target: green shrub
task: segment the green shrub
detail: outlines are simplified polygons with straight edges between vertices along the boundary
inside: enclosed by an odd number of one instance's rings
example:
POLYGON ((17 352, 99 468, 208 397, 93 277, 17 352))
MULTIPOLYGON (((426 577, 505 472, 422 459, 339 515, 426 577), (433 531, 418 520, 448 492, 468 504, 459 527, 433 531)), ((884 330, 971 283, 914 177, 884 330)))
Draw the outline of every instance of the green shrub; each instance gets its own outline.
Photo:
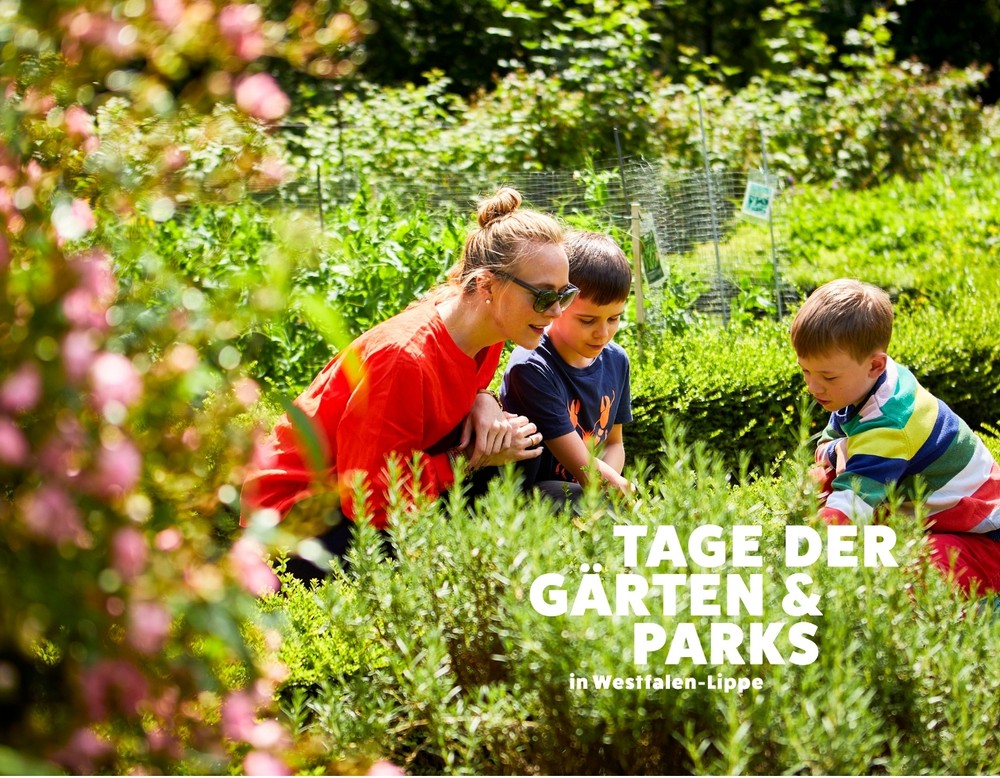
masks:
MULTIPOLYGON (((662 454, 662 431, 665 418, 674 417, 686 425, 693 439, 702 441, 721 454, 733 472, 745 466, 765 471, 795 448, 803 438, 822 430, 829 416, 808 399, 787 334, 790 321, 764 321, 725 328, 716 322, 704 321, 676 335, 664 332, 633 367, 633 423, 626 427, 626 445, 630 454, 655 464, 662 454)), ((975 429, 996 421, 997 398, 1000 394, 1000 324, 991 307, 969 303, 970 298, 941 296, 939 306, 925 300, 920 306, 905 306, 898 312, 890 354, 910 369, 926 388, 950 406, 975 429)), ((974 299, 991 299, 998 291, 998 282, 987 280, 982 272, 974 299)))
MULTIPOLYGON (((159 224, 141 222, 116 238, 129 240, 131 261, 122 265, 123 276, 140 280, 154 278, 159 272, 177 272, 192 286, 190 291, 207 306, 237 314, 240 321, 236 346, 250 374, 273 389, 296 395, 346 342, 396 313, 444 279, 447 269, 460 257, 465 214, 416 208, 408 211, 391 200, 365 192, 348 203, 326 210, 322 229, 314 212, 292 209, 282 212, 259 202, 245 200, 236 204, 190 207, 159 224)), ((165 302, 152 293, 145 301, 151 308, 162 309, 165 302)))
POLYGON ((914 183, 895 178, 883 185, 862 192, 820 187, 800 187, 789 190, 784 200, 782 244, 785 279, 806 293, 829 279, 843 276, 858 277, 881 286, 894 295, 919 304, 923 298, 962 297, 978 293, 977 286, 992 274, 1000 241, 1000 203, 992 194, 1000 184, 1000 173, 994 163, 978 167, 970 165, 937 170, 914 183))
MULTIPOLYGON (((525 500, 515 481, 505 477, 470 511, 457 496, 444 506, 421 505, 412 513, 393 517, 398 561, 380 561, 379 543, 371 528, 362 527, 351 580, 326 585, 349 596, 341 607, 327 593, 289 600, 290 624, 310 624, 321 615, 330 619, 326 634, 308 633, 318 655, 345 641, 385 659, 314 689, 286 690, 299 727, 324 745, 318 761, 386 755, 412 773, 513 774, 830 774, 996 772, 1000 673, 991 661, 994 627, 988 610, 966 605, 926 563, 919 527, 911 518, 889 517, 898 537, 893 553, 899 567, 787 567, 782 553, 784 525, 806 523, 816 507, 798 462, 790 462, 778 476, 732 486, 720 460, 671 431, 664 445, 664 478, 639 477, 640 499, 625 514, 589 493, 579 516, 555 515, 546 505, 525 500), (761 525, 761 567, 701 566, 644 568, 646 541, 640 541, 637 574, 657 572, 763 574, 763 615, 691 616, 689 591, 680 589, 677 615, 666 615, 655 588, 646 600, 653 614, 542 616, 530 602, 532 585, 542 573, 562 573, 571 603, 585 573, 601 565, 600 580, 613 597, 615 576, 630 571, 612 527, 626 516, 630 524, 675 528, 682 543, 699 525, 718 524, 727 540, 734 525, 761 525), (692 623, 708 653, 711 624, 727 620, 749 634, 751 622, 783 624, 775 644, 782 662, 702 664, 686 658, 665 666, 666 649, 652 653, 649 665, 636 664, 633 626, 641 622, 662 625, 669 635, 682 623, 692 623), (764 688, 730 695, 709 688, 597 690, 593 675, 631 677, 648 673, 706 682, 718 674, 760 676, 764 688), (802 590, 818 596, 819 616, 785 613, 782 581, 792 572, 807 572, 813 579, 802 590), (817 658, 810 664, 792 664, 791 622, 814 622, 817 658), (571 688, 571 677, 588 679, 589 689, 571 688)), ((748 644, 736 648, 750 662, 748 644)))

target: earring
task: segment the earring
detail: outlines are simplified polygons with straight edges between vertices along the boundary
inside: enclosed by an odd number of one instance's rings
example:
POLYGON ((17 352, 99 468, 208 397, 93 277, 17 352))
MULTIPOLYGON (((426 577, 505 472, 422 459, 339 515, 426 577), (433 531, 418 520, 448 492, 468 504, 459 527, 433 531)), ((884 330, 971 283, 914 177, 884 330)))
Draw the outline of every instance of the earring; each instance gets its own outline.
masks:
POLYGON ((492 298, 487 298, 486 300, 486 304, 491 304, 492 302, 492 298))

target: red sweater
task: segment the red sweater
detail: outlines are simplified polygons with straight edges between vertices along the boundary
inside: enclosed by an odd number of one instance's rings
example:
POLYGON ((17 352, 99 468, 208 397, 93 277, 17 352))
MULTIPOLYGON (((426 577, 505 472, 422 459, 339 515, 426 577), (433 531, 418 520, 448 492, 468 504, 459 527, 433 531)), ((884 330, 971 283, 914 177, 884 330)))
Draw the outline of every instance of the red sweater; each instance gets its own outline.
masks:
POLYGON ((409 488, 414 474, 409 466, 415 452, 431 452, 421 458, 420 486, 425 494, 437 496, 455 481, 446 450, 458 442, 458 428, 469 412, 478 390, 489 386, 500 361, 502 342, 481 350, 474 359, 461 351, 447 330, 433 302, 425 300, 364 333, 331 361, 294 403, 313 429, 325 463, 314 479, 309 441, 300 434, 286 413, 255 456, 243 489, 243 523, 258 508, 273 508, 283 516, 294 504, 336 482, 343 512, 353 520, 356 512, 352 499, 354 477, 362 472, 370 495, 367 504, 375 527, 386 528, 386 458, 397 453, 404 464, 403 483, 409 488))

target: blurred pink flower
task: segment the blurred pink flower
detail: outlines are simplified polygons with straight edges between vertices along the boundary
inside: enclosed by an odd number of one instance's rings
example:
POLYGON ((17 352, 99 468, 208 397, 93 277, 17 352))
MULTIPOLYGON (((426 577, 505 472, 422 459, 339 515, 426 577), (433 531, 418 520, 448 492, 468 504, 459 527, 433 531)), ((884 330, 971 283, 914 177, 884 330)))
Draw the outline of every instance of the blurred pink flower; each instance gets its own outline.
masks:
POLYGON ((63 314, 70 323, 76 327, 84 328, 88 327, 102 329, 106 328, 105 318, 106 308, 99 305, 92 295, 82 288, 75 288, 65 294, 62 301, 63 314))
POLYGON ((96 763, 100 762, 114 753, 110 743, 101 739, 90 729, 81 728, 76 730, 68 742, 59 750, 51 755, 53 761, 67 768, 72 774, 81 775, 96 774, 96 763))
POLYGON ((64 296, 62 305, 64 314, 71 324, 79 328, 105 329, 107 326, 105 317, 108 306, 112 303, 117 293, 117 286, 108 255, 98 249, 75 256, 70 264, 78 274, 80 281, 79 285, 64 296))
POLYGON ((102 305, 110 305, 117 293, 117 287, 115 277, 112 270, 110 257, 104 250, 95 249, 74 256, 72 260, 73 266, 80 275, 82 287, 92 294, 102 305))
POLYGON ((126 716, 133 716, 138 713, 140 704, 145 700, 148 694, 148 683, 146 678, 134 664, 120 659, 102 659, 91 666, 82 670, 80 681, 80 689, 91 720, 100 721, 106 720, 111 712, 119 711, 126 716))
POLYGON ((94 118, 83 108, 77 105, 70 105, 65 112, 64 117, 67 133, 69 137, 77 140, 81 140, 94 136, 95 126, 94 118))
POLYGON ((181 435, 181 442, 188 448, 193 451, 197 451, 201 442, 201 436, 196 427, 187 427, 181 435))
POLYGON ((265 51, 265 41, 261 26, 261 9, 254 3, 228 5, 219 12, 218 23, 220 34, 233 48, 237 56, 246 61, 251 61, 260 57, 265 51))
POLYGON ((235 542, 229 553, 230 560, 237 580, 247 591, 256 596, 278 591, 280 583, 274 572, 264 559, 262 546, 257 542, 245 536, 235 542))
POLYGON ((29 443, 21 430, 9 419, 5 417, 0 417, 0 463, 13 467, 20 467, 27 461, 30 451, 29 443))
POLYGON ((80 512, 77 506, 62 489, 51 485, 45 485, 23 498, 22 508, 24 523, 29 531, 38 537, 57 543, 69 540, 81 546, 88 542, 90 537, 82 525, 80 512))
POLYGON ((61 351, 63 366, 67 376, 72 381, 79 381, 85 377, 98 351, 91 330, 72 330, 64 337, 61 351))
POLYGON ((153 5, 153 9, 155 18, 168 28, 175 28, 181 21, 184 14, 184 3, 180 0, 154 0, 153 5))
POLYGON ((162 160, 167 170, 174 171, 182 167, 188 161, 188 155, 186 151, 176 146, 170 146, 162 153, 162 160))
POLYGON ((287 764, 277 757, 267 752, 255 750, 248 753, 244 759, 243 766, 244 774, 249 776, 286 775, 292 774, 287 764))
POLYGON ((238 80, 235 90, 235 97, 237 105, 240 109, 251 116, 266 121, 273 121, 279 119, 287 113, 290 107, 290 100, 281 89, 274 78, 266 73, 257 73, 238 80))
POLYGON ((258 703, 252 695, 245 691, 236 691, 229 694, 224 701, 221 708, 221 724, 224 736, 229 740, 243 742, 248 742, 256 725, 255 716, 258 703))
POLYGON ((275 719, 269 719, 256 724, 246 739, 253 747, 263 749, 275 749, 288 748, 291 744, 289 733, 275 719))
POLYGON ((58 205, 53 209, 52 220, 60 242, 79 239, 96 226, 96 220, 89 203, 77 197, 71 203, 58 205))
POLYGON ((372 764, 366 774, 368 776, 402 776, 407 774, 399 767, 388 760, 379 760, 372 764))
POLYGON ((12 413, 21 413, 32 410, 38 403, 41 398, 42 390, 42 378, 40 368, 33 362, 25 362, 0 385, 0 409, 12 413))
POLYGON ((92 389, 92 398, 96 406, 103 411, 109 403, 118 402, 127 407, 137 400, 142 392, 142 380, 131 361, 121 354, 110 352, 103 352, 94 360, 90 370, 90 378, 92 389))
POLYGON ((113 537, 111 547, 111 564, 125 582, 131 582, 145 570, 149 554, 149 549, 144 533, 134 527, 127 526, 116 531, 113 537))
POLYGON ((119 497, 133 488, 138 481, 142 470, 142 455, 130 439, 124 438, 102 445, 96 457, 96 469, 88 474, 87 485, 91 491, 105 498, 119 497))
POLYGON ((183 538, 179 530, 175 528, 169 528, 159 532, 156 536, 155 541, 155 547, 161 551, 173 551, 179 548, 182 544, 183 538))
POLYGON ((149 655, 155 654, 161 650, 170 632, 172 617, 165 607, 158 603, 148 602, 138 602, 130 605, 127 634, 128 642, 140 652, 149 655))
POLYGON ((79 419, 73 415, 60 415, 56 422, 56 428, 45 441, 38 455, 38 461, 41 472, 68 483, 73 483, 79 475, 84 450, 92 444, 85 432, 79 419))
POLYGON ((177 738, 159 728, 154 728, 147 734, 147 739, 151 751, 155 753, 162 753, 171 758, 176 760, 180 759, 183 753, 181 744, 177 738))
POLYGON ((291 173, 291 168, 283 161, 276 157, 271 156, 263 158, 257 167, 260 172, 269 182, 276 183, 282 183, 291 173))

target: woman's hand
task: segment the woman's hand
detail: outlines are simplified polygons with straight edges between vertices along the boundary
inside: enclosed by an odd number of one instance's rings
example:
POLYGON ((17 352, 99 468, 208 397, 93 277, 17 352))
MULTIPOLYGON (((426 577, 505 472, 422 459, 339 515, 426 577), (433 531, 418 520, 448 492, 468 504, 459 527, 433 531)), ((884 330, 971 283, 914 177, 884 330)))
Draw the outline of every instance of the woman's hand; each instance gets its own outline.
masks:
POLYGON ((497 466, 507 463, 535 458, 542 453, 542 437, 533 423, 525 417, 500 410, 496 401, 484 393, 479 395, 463 427, 461 439, 457 447, 466 458, 473 469, 485 466, 497 466), (501 413, 500 419, 494 411, 501 413), (474 429, 475 435, 474 440, 472 434, 474 429))
POLYGON ((478 463, 471 463, 473 467, 492 466, 498 466, 506 463, 531 459, 541 455, 543 450, 542 444, 542 435, 537 430, 537 426, 525 417, 505 412, 506 419, 511 428, 512 433, 509 443, 497 451, 481 458, 478 463))
POLYGON ((470 466, 474 468, 482 466, 482 458, 497 454, 510 446, 514 431, 509 419, 511 415, 504 412, 494 395, 485 391, 480 391, 475 398, 471 409, 464 422, 458 447, 466 457, 470 466))

